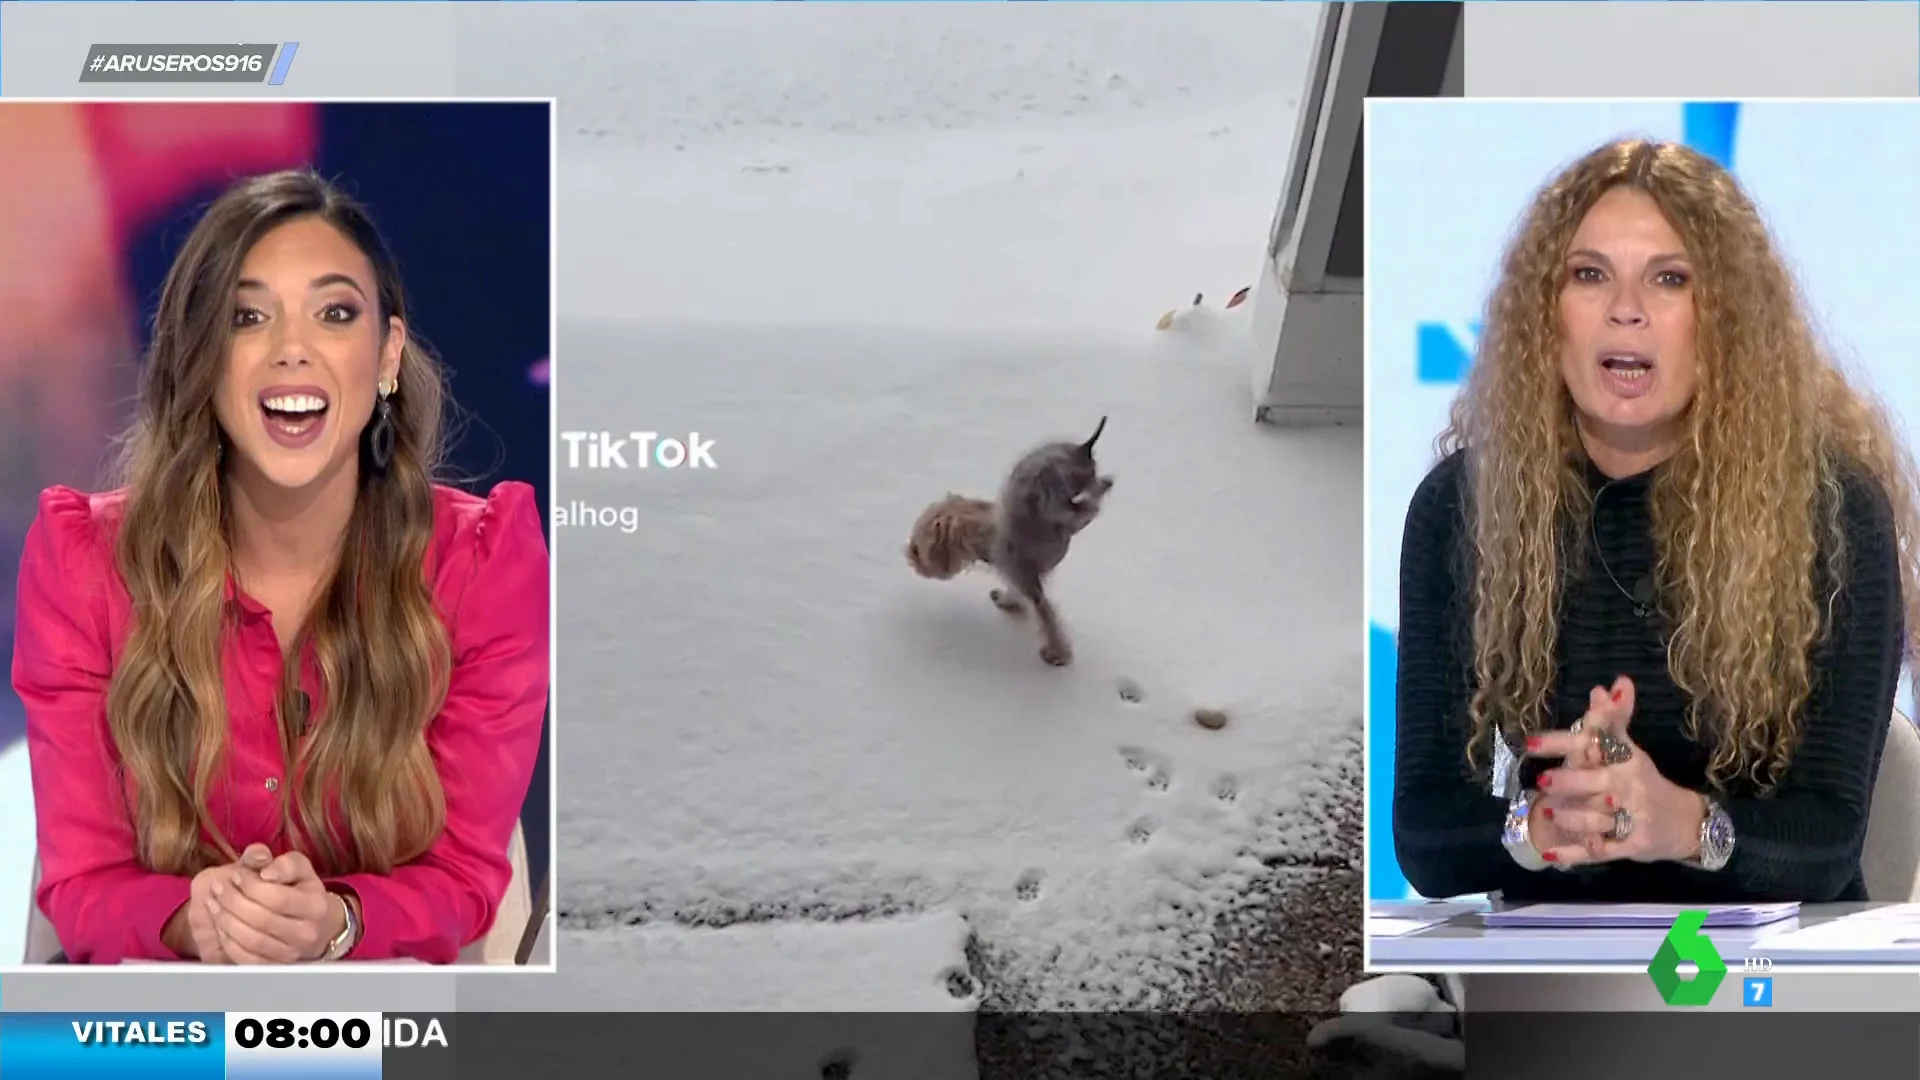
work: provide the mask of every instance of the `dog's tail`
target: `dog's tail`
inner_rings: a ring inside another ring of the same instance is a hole
[[[1081,445],[1079,449],[1082,456],[1090,459],[1093,454],[1094,445],[1102,434],[1108,418],[1104,415],[1100,420],[1093,434]]]

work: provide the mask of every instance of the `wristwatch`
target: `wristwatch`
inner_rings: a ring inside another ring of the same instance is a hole
[[[320,958],[320,962],[335,962],[344,958],[357,941],[359,928],[358,920],[352,903],[342,894],[335,892],[329,892],[342,906],[344,917],[343,930],[330,942]]]
[[[1529,821],[1532,805],[1530,793],[1522,792],[1511,800],[1502,833],[1502,844],[1517,864],[1528,871],[1540,871],[1548,868],[1550,864],[1546,861],[1532,843],[1529,828]]]
[[[1686,860],[1685,865],[1710,872],[1716,872],[1724,868],[1732,856],[1736,840],[1733,823],[1723,808],[1711,797],[1704,798],[1706,812],[1700,827],[1699,840],[1700,851],[1697,858]]]

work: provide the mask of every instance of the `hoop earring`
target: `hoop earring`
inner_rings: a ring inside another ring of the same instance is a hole
[[[378,472],[384,473],[390,464],[394,453],[395,433],[392,418],[393,407],[388,398],[397,390],[396,380],[382,380],[375,405],[373,417],[368,429],[368,453],[371,465]]]

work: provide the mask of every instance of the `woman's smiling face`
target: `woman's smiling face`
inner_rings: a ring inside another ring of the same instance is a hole
[[[380,318],[377,280],[370,260],[347,236],[317,216],[284,222],[263,235],[244,258],[234,294],[232,333],[214,409],[237,460],[231,464],[281,488],[300,489],[357,464],[360,439],[372,413],[380,382],[396,377],[406,329],[398,318]]]

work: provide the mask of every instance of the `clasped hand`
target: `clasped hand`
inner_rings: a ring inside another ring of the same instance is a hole
[[[1543,771],[1537,782],[1538,795],[1528,830],[1543,858],[1561,868],[1625,860],[1645,863],[1691,859],[1697,855],[1700,825],[1706,809],[1701,795],[1669,782],[1628,734],[1635,701],[1633,682],[1622,675],[1610,689],[1595,688],[1577,731],[1554,731],[1529,738],[1526,752],[1529,757],[1563,759],[1560,766]],[[1613,764],[1606,763],[1600,738],[1602,731],[1626,746],[1631,755]],[[1614,835],[1620,824],[1616,811],[1625,811],[1632,824],[1623,837]]]
[[[341,903],[329,894],[307,857],[295,851],[276,857],[262,844],[248,846],[236,863],[210,868],[193,878],[187,916],[189,932],[202,962],[230,964],[289,964],[320,959],[346,922]]]

